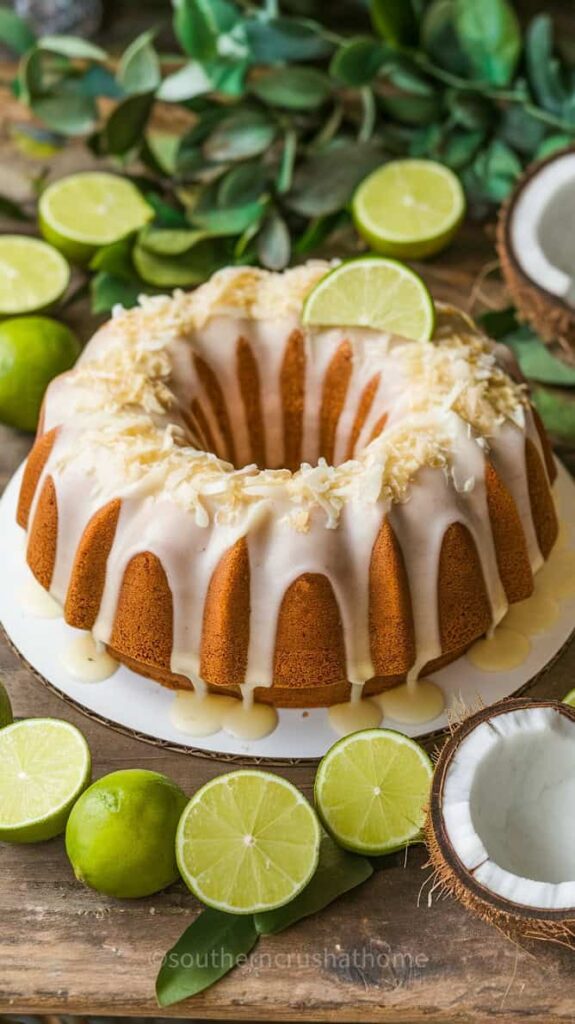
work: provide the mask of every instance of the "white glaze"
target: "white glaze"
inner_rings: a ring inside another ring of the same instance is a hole
[[[76,680],[87,683],[95,683],[103,681],[113,675],[119,666],[117,661],[110,656],[102,645],[95,641],[91,633],[85,632],[72,639],[62,651],[60,659],[65,670]]]

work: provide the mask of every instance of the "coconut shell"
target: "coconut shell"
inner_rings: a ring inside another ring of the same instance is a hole
[[[514,189],[499,211],[496,235],[496,246],[505,283],[518,312],[519,319],[528,322],[546,343],[554,346],[554,354],[571,365],[575,365],[575,310],[559,297],[554,295],[527,277],[518,262],[511,245],[510,225],[515,204],[526,185],[546,166],[565,155],[575,151],[575,147],[566,147],[529,166],[519,179]]]
[[[447,771],[463,739],[479,725],[507,712],[536,707],[557,707],[556,701],[536,701],[523,698],[504,700],[488,708],[484,708],[466,718],[453,732],[438,755],[433,780],[429,806],[424,829],[425,839],[430,859],[428,864],[433,870],[430,892],[443,897],[454,897],[468,910],[499,929],[512,940],[518,942],[529,940],[552,941],[575,949],[575,911],[545,909],[537,910],[508,901],[479,884],[461,863],[452,846],[444,824],[442,810],[444,785]],[[575,722],[575,709],[561,703],[561,712]]]

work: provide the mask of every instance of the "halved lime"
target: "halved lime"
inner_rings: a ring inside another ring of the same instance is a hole
[[[0,681],[0,728],[3,728],[13,722],[13,716],[11,702],[7,691],[4,685]]]
[[[215,778],[202,787],[190,801],[180,820],[176,841],[176,853],[181,874],[188,887],[203,903],[229,913],[248,914],[271,909],[290,902],[306,885],[316,870],[319,855],[320,827],[313,809],[297,788],[279,776],[256,770],[239,770]]]
[[[323,758],[318,769],[315,785],[316,806],[324,825],[338,843],[354,852],[377,855],[398,849],[417,839],[423,824],[433,768],[429,756],[417,743],[400,733],[386,729],[370,729],[354,733],[338,741]]]
[[[433,332],[435,317],[434,304],[428,289],[422,279],[408,267],[394,260],[372,257],[364,257],[342,263],[320,280],[306,298],[303,311],[303,322],[310,325],[361,326],[401,335],[420,341],[428,341]]]
[[[44,309],[50,306],[60,298],[68,286],[70,275],[69,265],[60,252],[40,239],[18,235],[0,235],[0,315],[5,316],[29,313]]]
[[[392,161],[375,170],[360,184],[353,198],[352,209],[355,225],[362,237],[380,254],[402,258],[418,259],[434,254],[447,246],[454,236],[465,212],[465,196],[458,178],[448,167],[433,161],[421,159],[403,159]]]
[[[573,689],[564,697],[562,702],[572,707],[575,707],[575,689]]]
[[[73,805],[90,780],[91,760],[88,744],[80,731],[68,722],[54,719],[39,718],[19,721],[7,726],[0,731],[0,840],[15,843],[27,843],[47,840],[63,832]]]
[[[133,183],[117,175],[103,172],[82,172],[59,180],[47,187],[40,197],[39,206],[39,222],[42,235],[73,262],[86,263],[98,248],[117,241],[144,226],[153,216],[153,211]]]

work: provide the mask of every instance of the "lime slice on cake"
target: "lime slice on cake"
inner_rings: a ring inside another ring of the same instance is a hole
[[[47,308],[56,302],[63,294],[68,286],[70,275],[69,265],[60,252],[42,240],[22,235],[0,235],[0,316],[30,313]]]
[[[212,779],[194,795],[180,819],[176,842],[176,853],[182,877],[195,896],[207,905],[228,913],[249,914],[278,907],[290,901],[306,886],[316,869],[319,855],[320,830],[317,818],[310,804],[294,786],[279,776],[256,770],[240,770]]]
[[[432,764],[427,754],[417,743],[400,733],[385,729],[371,729],[354,733],[338,741],[328,752],[319,765],[315,786],[316,807],[326,828],[340,845],[357,853],[379,855],[398,849],[417,839],[424,822],[425,810],[429,796],[432,773]]]
[[[309,325],[326,326],[350,326],[366,327],[399,335],[421,341],[428,341],[433,333],[435,317],[433,300],[423,280],[409,268],[394,260],[375,257],[364,257],[342,263],[320,280],[306,298],[303,311],[303,322]]]
[[[77,728],[67,722],[54,719],[27,719],[9,725],[0,731],[0,841],[26,843],[50,839],[64,831],[71,808],[89,781],[91,770],[90,752],[86,740]]]
[[[153,211],[136,187],[129,181],[117,175],[103,172],[83,172],[58,180],[46,188],[39,201],[39,222],[42,235],[73,262],[86,263],[98,248],[113,243],[143,227],[153,216]]]
[[[352,209],[355,225],[362,237],[379,253],[400,258],[419,259],[434,254],[447,246],[454,236],[465,213],[465,196],[458,177],[446,166],[429,160],[407,159],[391,161],[371,173],[360,185],[353,198]]]

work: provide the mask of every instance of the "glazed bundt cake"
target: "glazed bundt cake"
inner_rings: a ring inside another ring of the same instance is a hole
[[[304,328],[300,319],[303,299],[329,266],[318,261],[277,275],[247,267],[222,271],[193,293],[142,299],[139,308],[119,311],[90,341],[75,369],[56,379],[48,389],[39,434],[26,466],[17,519],[28,532],[27,560],[36,578],[63,606],[67,623],[92,632],[121,662],[171,688],[204,687],[227,694],[254,691],[258,699],[282,706],[322,706],[346,700],[353,682],[372,694],[452,661],[504,616],[509,603],[525,599],[557,535],[557,523],[550,486],[555,470],[546,437],[522,387],[503,370],[494,348],[462,314],[439,306],[434,341],[423,344],[361,328]]]

